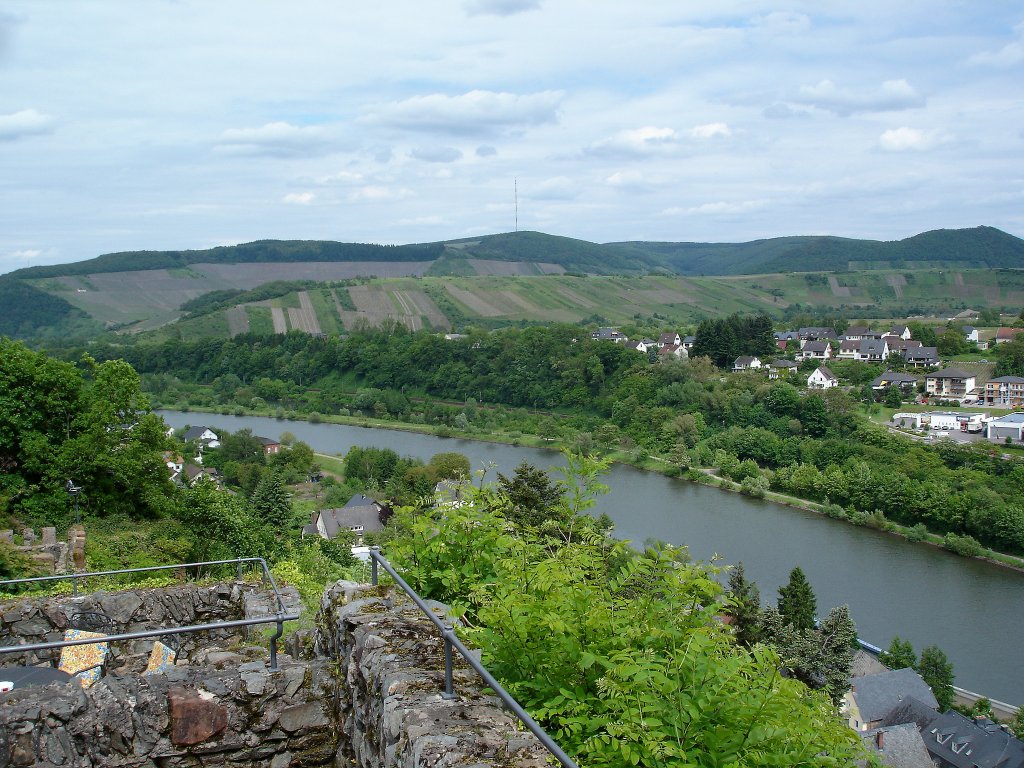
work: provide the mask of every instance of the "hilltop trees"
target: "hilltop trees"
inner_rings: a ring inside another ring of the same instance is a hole
[[[776,349],[771,318],[763,314],[748,316],[734,314],[722,319],[708,319],[701,321],[696,331],[694,345],[691,355],[695,357],[702,356],[709,357],[719,368],[730,368],[735,358],[742,355],[761,356],[772,354]]]

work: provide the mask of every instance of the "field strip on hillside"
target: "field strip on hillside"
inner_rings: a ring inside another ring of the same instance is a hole
[[[849,287],[839,285],[838,278],[832,275],[828,275],[828,282],[834,297],[851,297],[851,291]]]
[[[434,329],[449,329],[451,325],[448,319],[429,296],[423,290],[407,290],[402,293],[415,309],[417,314],[425,316],[427,320]]]
[[[598,303],[566,286],[558,285],[555,291],[574,305],[585,308],[593,308],[598,306]]]
[[[250,323],[248,314],[245,307],[241,305],[237,305],[225,310],[225,314],[229,329],[229,334],[232,338],[238,335],[249,332],[250,328]]]
[[[508,261],[472,258],[466,259],[479,276],[524,276],[537,275],[539,270],[535,268],[532,263],[519,261]]]
[[[498,293],[513,304],[516,305],[526,312],[537,314],[542,312],[541,308],[528,300],[524,297],[510,290],[503,290]]]
[[[284,334],[288,331],[284,310],[279,307],[270,307],[275,334]]]
[[[896,299],[901,300],[904,294],[903,288],[907,285],[906,279],[903,274],[891,274],[886,276],[885,280],[887,284],[893,289]]]
[[[457,288],[451,284],[446,282],[444,287],[452,297],[469,308],[470,310],[483,317],[498,317],[505,313],[501,310],[495,307],[492,302],[477,295],[473,292]]]

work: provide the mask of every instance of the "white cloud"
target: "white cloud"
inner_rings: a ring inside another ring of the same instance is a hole
[[[279,121],[265,124],[257,128],[234,128],[223,131],[216,147],[224,153],[278,157],[304,157],[320,155],[330,151],[332,142],[324,129],[317,126],[298,126],[285,122]]]
[[[466,13],[470,15],[487,15],[508,16],[523,12],[540,8],[540,0],[469,0],[463,4]]]
[[[734,202],[719,201],[690,207],[672,207],[663,211],[664,215],[730,215],[750,212],[763,208],[769,201],[762,199]]]
[[[317,183],[322,184],[327,184],[340,183],[344,184],[357,183],[363,181],[364,177],[361,173],[346,171],[345,170],[332,174],[321,176],[316,179]]]
[[[495,147],[488,145],[481,145],[476,148],[475,153],[478,157],[489,157],[493,156],[497,154],[497,150]]]
[[[54,124],[53,118],[34,109],[25,109],[20,111],[0,116],[0,141],[11,141],[30,136],[39,135],[51,132]]]
[[[295,193],[291,193],[287,194],[282,198],[282,202],[288,204],[309,205],[315,200],[316,196],[314,192],[305,191],[307,192]]]
[[[409,152],[410,156],[421,161],[433,163],[452,163],[462,158],[462,152],[458,149],[453,147],[443,146],[435,147],[416,147]]]
[[[950,139],[940,131],[928,131],[904,126],[894,129],[887,130],[880,135],[878,143],[883,150],[897,152],[912,150],[919,151],[927,150],[946,142]]]
[[[364,120],[407,130],[444,132],[455,134],[487,134],[548,124],[557,122],[558,110],[564,96],[561,91],[546,91],[528,94],[474,90],[457,96],[438,94],[418,96],[373,107],[366,113]]]
[[[756,16],[751,19],[752,26],[766,31],[773,35],[799,33],[809,30],[811,26],[811,19],[805,14],[789,12],[772,12],[767,14]]]
[[[666,127],[647,126],[635,129],[622,130],[610,137],[592,144],[584,150],[586,154],[607,157],[635,157],[664,152],[673,148],[678,142],[679,137],[675,130]]]
[[[815,85],[803,85],[792,101],[845,116],[858,113],[905,110],[925,106],[925,99],[904,79],[884,81],[879,88],[863,89],[840,88],[831,80],[823,80]]]
[[[627,188],[645,186],[645,178],[641,172],[634,170],[618,171],[612,174],[605,179],[606,184],[613,187]]]
[[[1024,62],[1024,21],[1014,26],[1014,32],[1017,39],[994,51],[984,51],[971,56],[968,60],[968,64],[1001,68],[1008,68]]]
[[[365,185],[349,194],[347,199],[352,202],[379,202],[398,201],[414,196],[412,190],[405,188],[395,188],[384,185]]]
[[[701,139],[710,139],[718,136],[727,137],[732,135],[732,131],[726,123],[718,122],[694,126],[689,132],[690,137]]]
[[[579,189],[570,179],[564,176],[559,176],[546,179],[531,187],[524,184],[519,185],[520,190],[524,192],[526,197],[539,200],[568,200],[575,199],[579,194]]]

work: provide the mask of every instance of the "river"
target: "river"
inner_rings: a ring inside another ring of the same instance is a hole
[[[1024,639],[1024,574],[827,518],[820,515],[616,464],[605,479],[611,491],[598,499],[592,512],[609,514],[617,536],[641,544],[650,537],[688,547],[693,559],[708,560],[717,553],[725,564],[743,561],[748,577],[758,583],[764,600],[772,603],[794,565],[802,567],[815,591],[821,616],[833,605],[848,604],[862,639],[885,648],[896,634],[911,641],[918,652],[927,645],[938,645],[955,665],[956,685],[1014,705],[1024,704],[1024,655],[1017,643]],[[469,457],[474,470],[487,467],[489,480],[499,472],[509,475],[523,459],[543,469],[563,462],[558,452],[388,430],[251,417],[160,411],[169,426],[204,425],[233,432],[247,427],[258,435],[277,438],[286,430],[321,453],[342,455],[353,445],[383,447],[426,460],[439,451],[457,451]]]

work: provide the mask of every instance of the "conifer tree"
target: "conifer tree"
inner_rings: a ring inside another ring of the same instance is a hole
[[[788,584],[779,588],[778,609],[786,625],[790,625],[798,629],[813,629],[817,609],[815,596],[801,568],[797,566],[791,571]]]
[[[268,473],[260,481],[253,493],[250,502],[260,519],[265,523],[278,535],[285,533],[292,523],[292,504],[278,473]]]
[[[731,571],[728,582],[729,589],[735,602],[731,609],[734,620],[735,636],[742,645],[750,647],[760,639],[760,625],[761,615],[760,594],[756,583],[751,582],[746,579],[743,563],[739,562]]]

